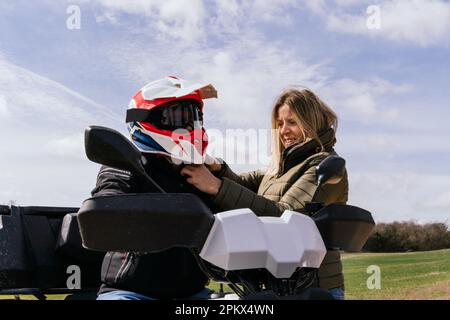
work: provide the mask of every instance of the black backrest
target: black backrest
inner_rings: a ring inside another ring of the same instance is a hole
[[[71,232],[61,235],[61,228],[66,215],[72,216],[79,208],[39,207],[20,207],[12,206],[1,215],[0,242],[0,288],[39,288],[43,289],[56,288],[66,288],[66,281],[70,275],[67,271],[69,266],[74,265],[79,266],[81,273],[81,282],[82,288],[89,288],[98,287],[100,283],[100,271],[102,256],[97,253],[95,258],[87,250],[82,248],[80,239],[78,234],[78,241],[73,223],[76,219],[66,218],[65,224]]]

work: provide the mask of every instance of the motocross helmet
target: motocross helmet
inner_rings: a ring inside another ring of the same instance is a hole
[[[128,129],[133,142],[141,152],[159,154],[170,156],[174,163],[187,163],[200,164],[205,162],[208,138],[203,125],[203,99],[217,98],[217,92],[211,84],[201,84],[191,83],[173,76],[150,82],[136,93],[130,102],[126,120]]]

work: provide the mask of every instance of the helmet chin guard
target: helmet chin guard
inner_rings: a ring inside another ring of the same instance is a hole
[[[126,120],[132,140],[139,150],[144,153],[162,154],[171,158],[174,163],[186,163],[201,164],[205,162],[208,139],[203,124],[203,99],[217,98],[217,90],[210,84],[204,84],[192,83],[172,76],[151,82],[138,91],[130,102]]]

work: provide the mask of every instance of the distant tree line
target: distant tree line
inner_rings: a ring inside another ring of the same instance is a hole
[[[371,252],[397,252],[420,251],[436,250],[450,248],[450,233],[449,226],[445,223],[435,223],[421,224],[411,221],[406,222],[378,223],[365,245],[362,251]]]

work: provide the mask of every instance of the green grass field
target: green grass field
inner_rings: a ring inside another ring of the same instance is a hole
[[[342,254],[346,289],[346,299],[382,300],[391,299],[450,299],[450,249],[433,251],[405,253],[358,253],[354,254],[346,253]],[[380,269],[381,289],[368,289],[367,282],[372,273],[367,273],[367,268],[372,265],[377,265]],[[213,283],[210,287],[217,290],[219,285]]]
[[[450,249],[424,252],[398,253],[359,253],[353,254],[343,253],[343,261],[346,290],[346,299],[374,299],[378,300],[393,299],[445,299],[450,300]],[[379,266],[381,273],[381,288],[369,290],[367,287],[367,279],[372,275],[367,273],[367,268],[372,265]],[[52,296],[48,296],[48,299],[63,299],[65,296],[57,295]],[[210,288],[218,290],[219,286],[217,283],[211,283]],[[36,299],[28,296],[21,299]],[[226,285],[224,291],[231,291]],[[0,299],[13,297],[0,296]]]
[[[347,254],[343,254],[343,260],[347,299],[450,299],[450,249],[424,252],[398,253],[369,253]],[[376,265],[380,267],[381,275],[381,289],[375,289],[369,290],[367,287],[367,279],[371,274],[367,274],[367,267],[371,265]]]

